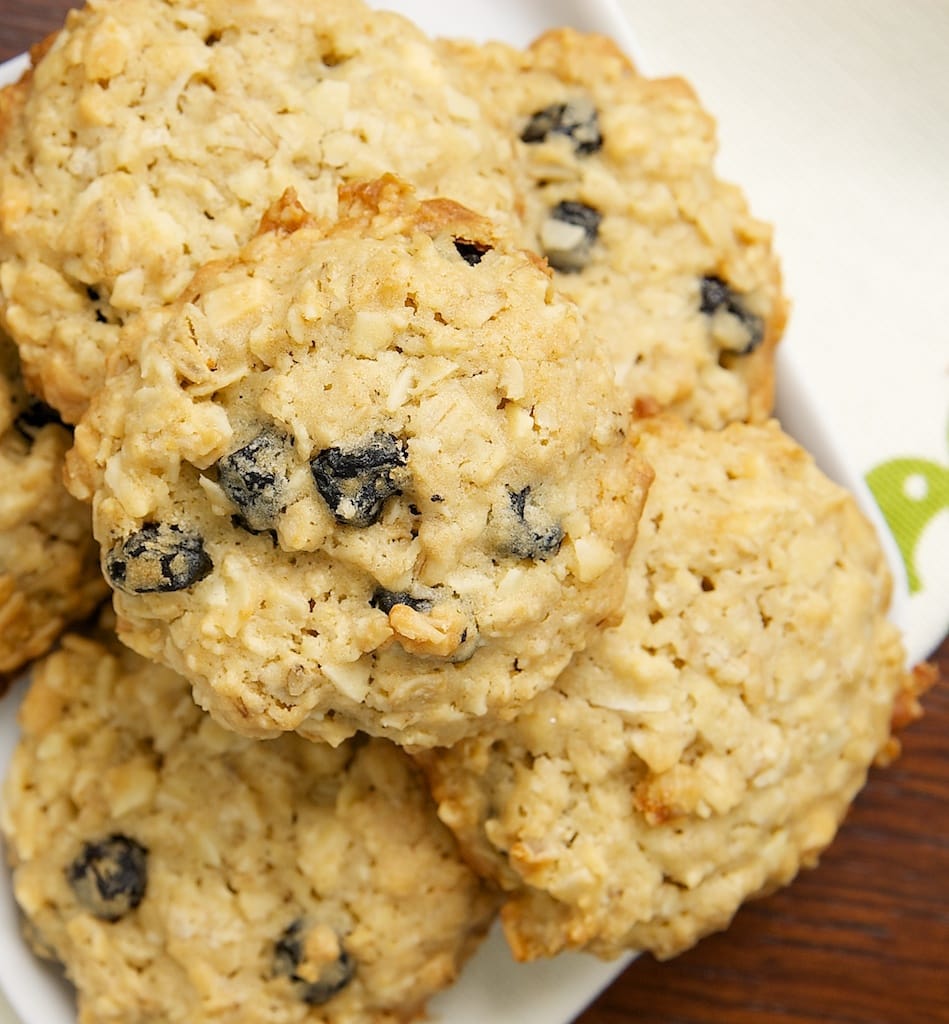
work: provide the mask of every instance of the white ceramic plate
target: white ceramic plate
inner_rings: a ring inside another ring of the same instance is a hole
[[[622,970],[628,960],[606,964],[582,955],[566,955],[549,962],[527,965],[514,965],[497,929],[466,969],[459,983],[434,1001],[430,1009],[433,1020],[453,1024],[567,1024]],[[564,24],[612,35],[633,55],[639,58],[620,5],[610,0],[490,0],[459,6],[427,0],[396,0],[382,5],[404,12],[430,33],[483,39],[490,36],[523,45],[547,27]],[[56,971],[34,957],[23,943],[7,872],[0,871],[0,985],[23,1024],[75,1024],[75,1008],[71,992]],[[814,453],[825,471],[856,493],[869,514],[882,526],[875,506],[836,440],[824,413],[815,407],[791,353],[784,351],[780,355],[778,413],[786,427]],[[0,705],[0,766],[6,767],[16,740],[15,714],[25,686],[22,681]],[[881,529],[899,582],[894,617],[898,624],[905,624],[905,589],[900,562],[885,530]],[[23,57],[0,67],[0,84],[14,80],[27,64]],[[0,1004],[0,1024],[15,1018]]]

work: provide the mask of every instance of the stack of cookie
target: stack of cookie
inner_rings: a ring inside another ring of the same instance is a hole
[[[111,588],[113,605],[34,664],[1,816],[17,896],[36,952],[61,962],[78,989],[80,1021],[398,1022],[421,1016],[428,998],[451,983],[498,911],[513,954],[522,961],[580,949],[607,958],[635,949],[670,957],[728,922],[744,899],[787,882],[829,843],[874,760],[894,755],[893,721],[913,716],[926,673],[906,673],[899,635],[886,619],[891,583],[877,537],[854,503],[771,418],[774,360],[786,310],[768,229],[714,173],[714,126],[684,82],[645,80],[608,40],[560,29],[526,49],[431,40],[405,19],[346,0],[93,0],[34,54],[34,68],[0,97],[0,321],[5,329],[0,457],[10,462],[0,524],[1,673],[45,654],[68,623],[88,618]]]

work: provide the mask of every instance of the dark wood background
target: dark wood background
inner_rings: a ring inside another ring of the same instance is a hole
[[[635,962],[581,1017],[577,1024],[766,1024],[949,1024],[949,683],[944,683],[925,698],[926,716],[905,734],[903,756],[892,768],[874,772],[838,837],[816,870],[804,873],[788,890],[744,907],[727,932],[710,938],[674,961],[660,964],[647,957]],[[70,4],[67,0],[0,0],[0,61],[12,57],[57,28]],[[933,658],[949,681],[949,637]]]

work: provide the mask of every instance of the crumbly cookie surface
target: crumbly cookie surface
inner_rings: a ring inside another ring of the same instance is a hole
[[[10,339],[0,334],[0,545],[0,681],[46,651],[66,625],[89,614],[108,592],[98,567],[99,549],[93,537],[90,510],[68,493],[62,481],[63,460],[72,438],[53,411],[25,392],[20,374],[16,350]]]
[[[223,0],[96,0],[71,17],[30,76],[8,94],[0,172],[0,312],[23,352],[29,383],[70,422],[76,421],[101,383],[123,322],[145,307],[171,301],[202,262],[232,253],[251,236],[262,212],[287,186],[296,188],[308,209],[331,215],[338,185],[394,170],[427,193],[450,197],[510,223],[555,268],[560,288],[583,307],[631,400],[647,410],[669,407],[706,426],[766,417],[771,410],[773,352],[783,327],[784,305],[768,227],[751,217],[740,191],[716,179],[714,125],[684,82],[640,77],[614,45],[603,38],[558,29],[523,51],[499,44],[434,43],[400,17],[339,0],[309,6],[251,0],[237,8]]]
[[[423,781],[407,756],[385,740],[354,741],[335,749],[293,736],[257,743],[220,728],[194,705],[186,681],[113,642],[68,634],[61,648],[38,664],[20,715],[22,736],[5,783],[2,823],[14,874],[14,889],[38,953],[61,961],[78,990],[79,1024],[200,1024],[206,1022],[389,1024],[418,1018],[431,994],[450,984],[492,918],[494,899],[462,863],[451,835],[438,820]]]
[[[0,159],[0,314],[22,350],[28,382],[69,422],[76,422],[102,379],[122,323],[141,309],[173,300],[201,263],[234,252],[252,237],[263,211],[288,187],[295,187],[309,210],[331,216],[339,184],[395,171],[435,193],[447,195],[487,212],[514,206],[505,177],[493,168],[507,164],[507,141],[481,129],[479,105],[454,87],[451,68],[437,58],[427,38],[405,19],[389,12],[371,11],[358,0],[325,0],[309,5],[282,0],[94,0],[73,13],[25,82],[11,88],[3,107],[3,145]]]
[[[631,561],[624,621],[576,658],[554,688],[537,697],[511,724],[424,757],[442,819],[453,827],[470,862],[509,891],[501,916],[515,956],[528,960],[573,947],[611,958],[627,948],[674,956],[711,931],[725,927],[743,900],[789,882],[802,865],[812,865],[833,836],[876,755],[887,750],[894,705],[913,693],[897,631],[885,619],[891,582],[873,530],[848,494],[822,476],[808,455],[772,424],[707,432],[659,419],[643,428],[639,446],[656,471]]]
[[[773,354],[784,326],[785,305],[769,227],[751,215],[741,191],[715,176],[716,126],[684,80],[652,80],[639,75],[610,39],[563,29],[549,32],[523,51],[496,42],[485,46],[451,42],[442,44],[442,54],[468,71],[468,91],[480,97],[486,120],[516,148],[509,173],[523,202],[520,216],[526,245],[549,259],[558,289],[578,303],[612,361],[630,400],[645,410],[670,409],[708,428],[739,420],[762,420],[770,414],[773,400]]]
[[[124,640],[144,655],[167,664],[192,680],[199,703],[233,728],[258,737],[289,730],[336,742],[358,729],[416,746],[447,745],[479,724],[506,717],[553,679],[622,603],[626,564],[650,474],[626,435],[628,419],[608,366],[584,330],[576,308],[553,292],[547,268],[480,217],[450,201],[418,201],[408,186],[388,177],[343,191],[340,220],[319,225],[289,196],[267,216],[267,230],[236,259],[205,268],[179,302],[142,320],[128,347],[140,356],[102,391],[79,427],[67,467],[74,494],[94,498],[94,521]]]

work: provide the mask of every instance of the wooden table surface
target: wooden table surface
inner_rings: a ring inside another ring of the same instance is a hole
[[[925,698],[926,716],[905,734],[902,759],[885,771],[875,771],[837,838],[816,870],[804,873],[788,890],[744,907],[726,933],[707,939],[692,951],[666,964],[645,957],[633,964],[579,1019],[578,1024],[765,1024],[949,1024],[949,684],[943,684]],[[70,3],[65,0],[0,0],[0,61],[21,52],[59,26]],[[949,636],[934,656],[944,678],[949,680]]]

